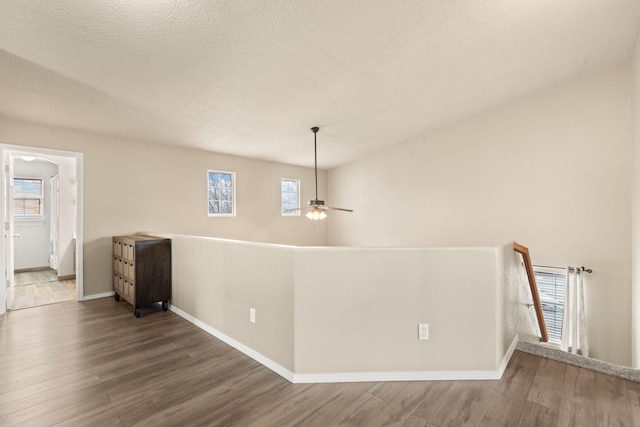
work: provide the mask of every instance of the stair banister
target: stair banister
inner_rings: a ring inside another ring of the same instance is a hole
[[[522,255],[526,271],[536,313],[541,335],[540,342],[548,342],[548,335],[546,325],[544,319],[542,307],[540,298],[536,282],[532,264],[528,248],[517,243],[514,243],[514,250]]]

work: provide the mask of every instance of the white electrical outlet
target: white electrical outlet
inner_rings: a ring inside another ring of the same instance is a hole
[[[255,324],[256,322],[256,312],[254,308],[250,308],[250,323]]]
[[[429,325],[427,324],[418,324],[418,339],[421,340],[428,340],[429,338]]]

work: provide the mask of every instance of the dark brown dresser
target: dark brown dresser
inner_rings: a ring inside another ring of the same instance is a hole
[[[135,317],[140,317],[140,308],[144,306],[162,302],[162,309],[166,311],[171,297],[172,278],[171,263],[171,240],[169,239],[137,235],[128,236],[113,236],[113,286],[116,302],[122,298],[129,302],[133,307]]]

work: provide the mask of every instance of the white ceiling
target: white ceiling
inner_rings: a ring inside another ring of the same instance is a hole
[[[319,166],[331,168],[509,100],[629,59],[640,20],[640,0],[405,0],[401,1],[287,0],[188,1],[184,0],[0,0],[0,115],[145,140],[308,166],[313,165],[313,135],[308,128],[318,125]]]

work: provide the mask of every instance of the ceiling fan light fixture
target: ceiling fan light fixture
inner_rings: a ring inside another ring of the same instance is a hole
[[[314,134],[314,161],[315,183],[315,199],[309,201],[308,205],[311,209],[305,214],[306,217],[315,222],[326,218],[327,216],[324,210],[336,210],[348,212],[354,212],[350,209],[338,208],[326,206],[324,201],[318,199],[318,190],[317,167],[317,132],[319,131],[319,127],[312,127],[311,130]]]
[[[313,221],[317,221],[325,219],[327,217],[326,213],[321,210],[320,208],[316,207],[314,207],[312,211],[307,212],[305,216],[309,219]]]

